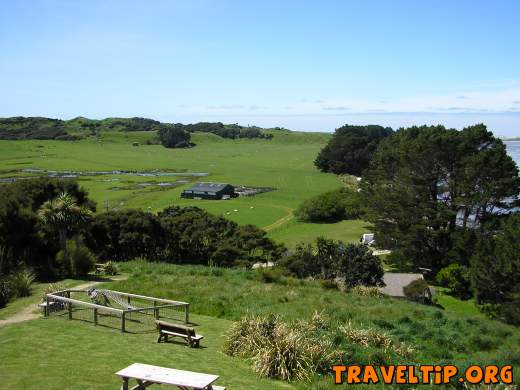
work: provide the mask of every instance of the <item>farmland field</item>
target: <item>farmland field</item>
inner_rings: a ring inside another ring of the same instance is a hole
[[[98,204],[98,210],[128,208],[138,208],[155,212],[171,205],[195,205],[242,224],[253,224],[267,230],[271,237],[292,247],[301,240],[309,240],[323,234],[330,237],[347,241],[356,241],[367,228],[367,224],[360,221],[345,221],[338,224],[308,224],[296,221],[291,213],[303,200],[329,190],[338,188],[342,185],[335,175],[319,172],[313,165],[313,159],[331,136],[324,133],[306,133],[275,131],[273,140],[253,139],[230,140],[204,133],[194,133],[192,140],[197,145],[190,149],[167,149],[160,145],[145,145],[146,141],[154,137],[153,132],[102,132],[99,138],[89,138],[78,141],[0,141],[0,179],[48,174],[44,171],[73,171],[81,174],[78,178],[81,185],[89,191],[90,195]],[[254,196],[223,201],[193,200],[180,199],[180,192],[195,181],[228,182],[232,184],[256,187],[271,187],[273,191]],[[143,175],[114,173],[114,171],[128,171],[146,173]]]

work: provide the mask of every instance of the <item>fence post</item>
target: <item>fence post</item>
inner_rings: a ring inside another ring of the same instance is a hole
[[[122,312],[121,323],[121,332],[125,333],[125,318],[126,312],[124,311]]]
[[[68,309],[68,319],[71,320],[72,320],[72,304],[70,301],[67,303]],[[70,291],[66,291],[68,292],[66,294],[68,299],[70,299]]]
[[[188,324],[189,322],[189,304],[186,304],[185,309],[185,324]]]
[[[155,308],[154,311],[154,317],[157,321],[159,318],[159,309]],[[157,305],[157,303],[154,299],[154,307],[158,306]]]
[[[94,308],[94,325],[97,325],[98,323],[98,312],[97,308]]]

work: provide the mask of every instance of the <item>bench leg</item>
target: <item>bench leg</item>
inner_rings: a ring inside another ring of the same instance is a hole
[[[122,378],[123,382],[121,386],[121,390],[128,390],[128,386],[129,378]]]
[[[157,338],[157,343],[160,343],[162,339],[162,335],[160,332],[158,339]]]

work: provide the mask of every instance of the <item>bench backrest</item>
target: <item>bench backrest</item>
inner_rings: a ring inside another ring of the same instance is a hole
[[[160,330],[164,330],[186,335],[187,336],[191,337],[195,337],[195,332],[194,328],[185,326],[183,325],[170,323],[165,321],[155,320],[158,329]]]

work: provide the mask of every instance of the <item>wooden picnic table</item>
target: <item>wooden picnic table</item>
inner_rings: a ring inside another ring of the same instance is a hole
[[[123,390],[128,390],[128,384],[130,379],[135,379],[138,384],[131,389],[144,389],[150,385],[155,384],[167,384],[175,386],[183,390],[218,390],[226,388],[211,385],[220,377],[215,375],[180,370],[138,363],[135,363],[117,372],[116,375],[120,376],[123,381],[121,388]]]

